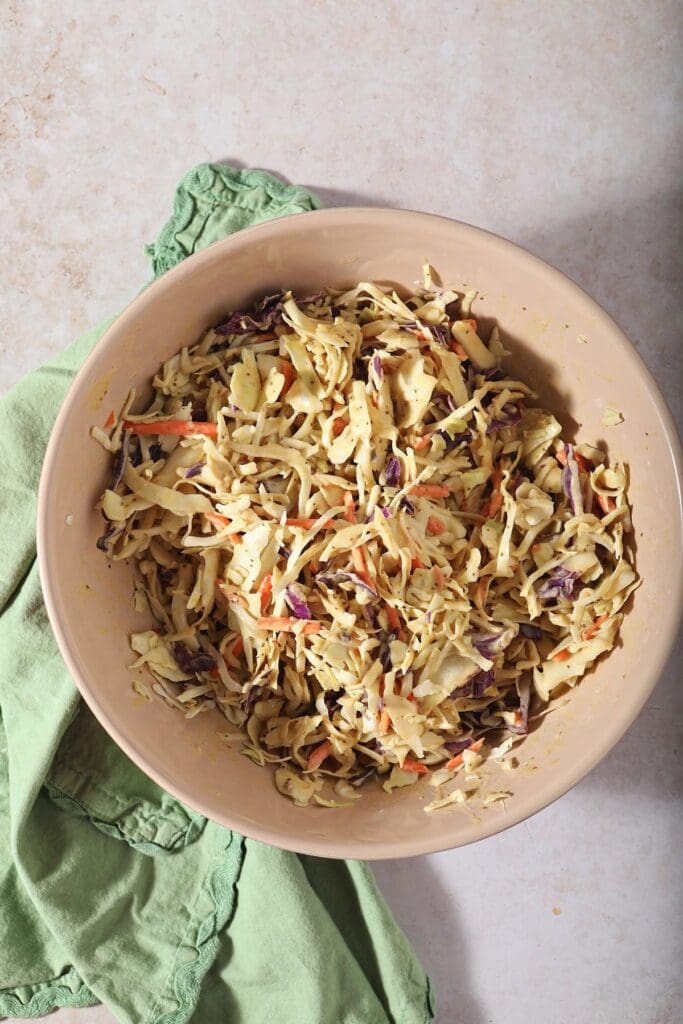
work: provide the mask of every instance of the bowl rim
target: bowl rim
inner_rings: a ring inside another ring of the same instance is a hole
[[[634,366],[659,417],[676,479],[679,527],[677,542],[679,563],[683,558],[683,452],[673,416],[645,362],[614,319],[606,310],[568,275],[515,242],[475,225],[437,214],[385,207],[350,206],[318,210],[275,218],[241,230],[189,256],[139,292],[106,329],[75,376],[59,410],[49,438],[40,477],[37,508],[37,556],[43,596],[51,627],[67,668],[87,705],[113,740],[142,771],[166,791],[203,816],[247,836],[293,852],[325,857],[377,860],[422,855],[452,849],[446,833],[441,839],[414,837],[394,839],[389,842],[331,840],[305,836],[299,841],[282,836],[278,830],[226,813],[218,816],[198,795],[169,780],[165,773],[150,765],[143,750],[110,720],[88,680],[80,671],[67,642],[63,625],[65,616],[51,571],[47,549],[52,510],[48,499],[62,432],[92,362],[117,334],[125,330],[150,297],[160,298],[182,278],[199,272],[222,252],[244,247],[263,235],[285,235],[303,221],[316,221],[322,226],[361,219],[366,223],[403,220],[406,231],[413,222],[436,221],[507,251],[516,261],[561,281],[612,336],[623,357]],[[678,571],[671,596],[673,609],[655,657],[647,660],[642,674],[648,682],[627,715],[615,716],[597,736],[589,756],[560,773],[537,800],[528,795],[512,813],[483,822],[476,836],[456,844],[465,845],[504,831],[545,808],[576,785],[607,755],[635,720],[659,680],[668,661],[683,618],[683,573]]]

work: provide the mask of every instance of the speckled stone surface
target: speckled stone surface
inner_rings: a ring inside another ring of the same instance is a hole
[[[503,234],[568,272],[616,317],[648,363],[680,423],[683,410],[681,255],[683,251],[681,5],[676,2],[425,2],[345,3],[208,2],[6,3],[2,3],[0,126],[3,243],[0,249],[0,388],[6,388],[81,331],[124,306],[149,274],[142,248],[164,221],[176,180],[195,162],[222,159],[270,169],[317,190],[326,205],[371,204],[411,207],[463,219]],[[589,777],[555,805],[507,833],[462,851],[377,866],[379,882],[434,979],[441,1024],[670,1024],[683,1020],[683,861],[680,642],[661,683],[629,734]],[[112,1016],[101,1007],[55,1014],[57,1024],[106,1024]]]

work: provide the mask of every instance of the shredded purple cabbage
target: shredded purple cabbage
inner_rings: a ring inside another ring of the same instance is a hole
[[[562,471],[561,482],[563,491],[568,500],[572,514],[577,515],[583,514],[583,497],[580,480],[578,463],[575,457],[574,449],[571,444],[564,444],[565,464]]]
[[[571,599],[574,595],[574,590],[580,573],[575,571],[569,570],[562,566],[558,566],[552,570],[549,577],[537,591],[537,596],[541,599],[555,599],[561,596]]]
[[[201,652],[197,653],[192,653],[183,642],[178,642],[173,645],[175,658],[181,670],[188,674],[194,674],[207,672],[216,667],[216,662],[212,657]]]
[[[452,340],[451,333],[448,324],[429,324],[428,326],[437,342],[444,347],[449,347]]]
[[[246,334],[255,331],[270,331],[273,326],[282,322],[282,304],[283,294],[279,293],[264,298],[254,306],[252,312],[234,311],[225,321],[214,327],[214,331],[220,335]]]
[[[312,618],[312,613],[301,587],[297,584],[291,584],[285,588],[285,599],[295,617],[308,620]]]
[[[522,413],[518,406],[508,403],[501,409],[501,415],[492,419],[487,428],[487,435],[490,435],[500,430],[517,425],[521,421]]]
[[[149,448],[149,458],[154,462],[158,461],[165,457],[165,453],[160,443],[155,441]],[[135,465],[139,464],[139,457],[137,462],[132,463]]]
[[[379,624],[376,612],[369,604],[365,604],[361,606],[362,608],[362,612],[370,628],[377,629]]]
[[[196,463],[187,470],[185,474],[185,478],[188,479],[195,477],[200,474],[204,467],[204,463]]]
[[[376,597],[376,591],[362,580],[357,574],[345,571],[331,571],[327,572],[318,573],[314,578],[316,582],[330,587],[334,587],[341,583],[348,582],[352,584],[356,587],[366,591]]]
[[[465,443],[469,443],[472,439],[473,436],[471,431],[467,431],[462,433],[451,436],[447,431],[443,430],[436,431],[444,440],[446,450],[449,451]]]
[[[473,744],[473,737],[467,737],[454,741],[449,741],[444,744],[445,748],[452,754],[455,756],[468,748]]]
[[[372,364],[374,372],[378,380],[382,381],[384,375],[383,370],[382,363],[381,359],[379,355],[374,355],[372,359]]]
[[[116,527],[112,525],[108,525],[103,534],[97,539],[96,544],[97,549],[107,554],[110,552],[110,546],[115,537],[122,533],[125,527]]]
[[[399,509],[406,511],[409,515],[414,516],[415,514],[415,506],[412,500],[405,496],[400,499],[399,505]]]
[[[381,507],[380,510],[385,519],[389,519],[391,516],[391,510],[385,507]]]
[[[506,647],[512,638],[509,631],[505,630],[500,633],[485,633],[477,632],[469,634],[469,638],[473,646],[483,657],[491,660]]]
[[[116,491],[122,479],[126,463],[129,457],[129,450],[131,435],[131,431],[124,431],[122,435],[121,446],[119,450],[116,454],[111,480],[109,486],[109,490]]]
[[[392,456],[387,463],[385,470],[385,481],[387,486],[395,487],[399,485],[400,479],[400,471],[401,469],[399,460],[396,456]]]
[[[252,684],[247,691],[244,709],[248,715],[252,713],[255,703],[261,698],[261,686],[258,684]]]
[[[542,639],[543,634],[542,630],[538,627],[528,623],[519,623],[519,629],[523,636],[534,641],[538,641]]]
[[[505,378],[505,374],[502,368],[496,366],[485,370],[481,373],[485,381],[499,381]]]
[[[495,683],[495,671],[492,669],[486,671],[480,670],[464,685],[453,690],[450,694],[451,698],[462,697],[472,697],[479,700],[484,694],[484,691]]]
[[[335,690],[329,690],[325,691],[323,699],[329,715],[331,717],[335,710],[339,709],[339,698],[343,695],[344,691],[343,688]]]

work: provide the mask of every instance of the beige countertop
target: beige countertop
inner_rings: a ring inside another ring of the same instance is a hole
[[[80,332],[123,307],[149,275],[142,245],[154,237],[167,214],[175,182],[195,162],[221,159],[269,169],[316,190],[326,205],[378,204],[427,210],[478,224],[521,243],[574,277],[619,321],[652,370],[680,423],[683,389],[681,358],[682,101],[681,6],[675,2],[412,2],[230,2],[58,2],[49,4],[6,2],[3,6],[0,160],[3,185],[3,244],[0,250],[0,389],[4,390]],[[680,641],[677,654],[635,725],[608,758],[567,796],[526,823],[474,847],[417,860],[381,864],[376,877],[436,983],[440,1024],[668,1024],[683,1020],[682,826]],[[55,1024],[102,1024],[113,1020],[106,1008],[57,1012]]]

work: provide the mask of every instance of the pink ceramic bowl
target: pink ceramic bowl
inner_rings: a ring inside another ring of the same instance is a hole
[[[61,652],[83,696],[110,735],[142,769],[168,791],[208,817],[242,833],[290,850],[332,857],[384,858],[429,853],[468,843],[516,824],[564,793],[601,760],[637,716],[661,673],[678,627],[682,595],[681,450],[669,413],[645,366],[618,327],[592,299],[559,272],[508,241],[468,225],[421,213],[375,209],[334,209],[274,220],[237,234],[186,260],[138,296],[111,326],[77,376],[59,414],[45,459],[39,496],[38,549],[46,605]],[[479,289],[473,313],[481,321],[499,322],[513,364],[569,430],[588,440],[606,440],[612,457],[629,461],[638,568],[643,581],[622,627],[621,644],[580,683],[566,706],[546,717],[518,749],[520,769],[489,778],[490,786],[513,791],[504,806],[494,805],[475,818],[456,806],[428,815],[422,809],[435,792],[422,784],[387,795],[377,786],[364,789],[362,798],[348,809],[298,808],[277,792],[269,770],[257,767],[218,738],[224,720],[217,711],[188,721],[157,698],[148,704],[131,689],[129,633],[146,625],[133,609],[131,568],[120,562],[111,567],[95,545],[102,519],[92,509],[110,473],[107,454],[89,438],[90,427],[120,405],[132,384],[141,391],[161,363],[230,310],[283,287],[306,291],[372,279],[412,285],[425,258],[455,287]],[[606,404],[620,408],[624,423],[605,430],[600,417]]]

